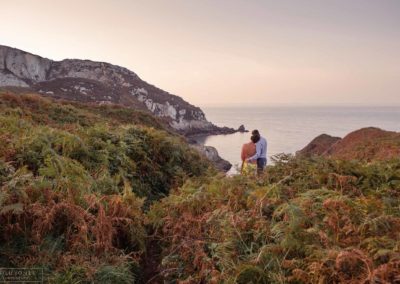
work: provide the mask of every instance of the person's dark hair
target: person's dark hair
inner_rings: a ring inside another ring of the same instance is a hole
[[[255,135],[260,136],[260,134],[258,130],[256,129],[252,131],[252,135]]]
[[[256,143],[260,140],[260,136],[258,135],[252,135],[251,137],[251,141],[254,143]]]

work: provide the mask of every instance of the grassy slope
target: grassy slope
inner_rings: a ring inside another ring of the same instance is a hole
[[[371,128],[365,128],[352,132],[344,137],[343,139],[336,143],[324,154],[338,159],[344,159],[349,160],[354,159],[364,161],[380,160],[384,161],[391,157],[400,157],[400,133],[382,130],[377,128],[369,127]]]
[[[0,99],[0,203],[0,266],[43,267],[53,283],[81,283],[87,281],[98,283],[130,283],[152,278],[153,282],[182,283],[339,283],[396,283],[400,278],[400,161],[366,163],[281,156],[275,166],[269,168],[267,176],[257,179],[247,176],[224,178],[208,171],[208,164],[178,137],[168,133],[162,123],[147,114],[119,107],[102,107],[55,102],[35,96],[20,96],[1,94]],[[144,276],[139,264],[144,257],[153,267]],[[144,199],[153,201],[150,210],[143,210]],[[146,247],[156,248],[146,254]]]
[[[43,267],[51,276],[51,281],[68,283],[85,279],[106,283],[112,282],[129,283],[138,273],[134,272],[145,249],[146,234],[144,223],[143,203],[147,204],[168,194],[169,190],[182,184],[188,178],[202,175],[209,169],[209,164],[179,137],[168,132],[162,122],[145,113],[119,107],[85,105],[57,102],[34,95],[16,95],[2,93],[0,97],[0,194],[0,266]]]

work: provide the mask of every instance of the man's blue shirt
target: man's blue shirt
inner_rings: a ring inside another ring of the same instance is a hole
[[[256,154],[249,158],[247,159],[250,161],[254,161],[260,158],[267,158],[267,142],[265,138],[261,137],[259,141],[256,144]]]

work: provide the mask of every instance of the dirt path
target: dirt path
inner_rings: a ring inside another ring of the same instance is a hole
[[[157,240],[150,235],[146,247],[146,253],[143,258],[141,263],[142,277],[140,283],[146,284],[150,284],[163,283],[163,279],[160,274],[161,252],[161,248]]]

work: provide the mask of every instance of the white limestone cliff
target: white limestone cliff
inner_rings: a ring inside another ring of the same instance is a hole
[[[206,119],[201,109],[190,104],[181,98],[168,93],[143,81],[133,72],[125,68],[107,63],[86,60],[68,59],[60,61],[54,61],[16,49],[0,45],[0,86],[19,87],[30,88],[43,94],[59,98],[81,101],[92,101],[103,104],[118,103],[133,107],[141,106],[157,116],[167,119],[172,127],[184,133],[206,132],[210,129],[219,129]]]

